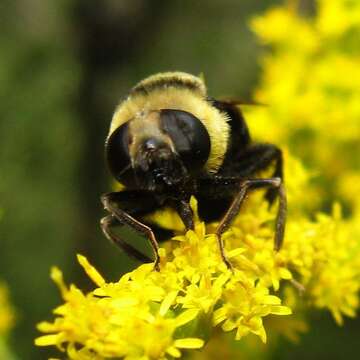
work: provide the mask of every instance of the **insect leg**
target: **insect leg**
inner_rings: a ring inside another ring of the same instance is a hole
[[[124,241],[121,237],[111,231],[111,228],[116,226],[120,224],[120,223],[114,215],[109,215],[103,218],[102,218],[100,222],[102,230],[107,238],[116,245],[120,247],[130,256],[142,262],[152,262],[152,260],[147,256],[129,244]]]
[[[151,228],[136,219],[127,212],[119,207],[121,204],[121,197],[128,199],[128,206],[132,201],[137,200],[138,205],[143,204],[143,206],[147,205],[150,210],[154,205],[149,198],[137,199],[138,195],[134,193],[128,192],[114,192],[112,193],[108,193],[101,196],[101,200],[105,208],[113,217],[117,219],[119,223],[127,225],[146,236],[150,242],[154,253],[155,263],[154,265],[156,270],[159,270],[159,254],[158,256],[159,245]],[[130,252],[127,251],[133,247],[129,245],[123,246],[124,241],[116,241],[115,243],[121,247],[130,255],[134,256],[140,260],[142,254],[136,249],[136,254],[130,250]],[[109,232],[109,225],[102,225],[105,235],[108,236]],[[146,200],[148,200],[148,204],[146,204]],[[142,258],[145,259],[145,254]],[[143,201],[140,204],[139,201]],[[107,230],[107,233],[104,231]]]
[[[177,201],[173,204],[176,210],[183,222],[186,228],[186,230],[193,230],[194,228],[193,212],[188,201],[184,200],[179,200],[181,201]]]
[[[222,239],[222,235],[231,224],[233,220],[238,213],[248,191],[254,189],[267,187],[276,189],[279,197],[279,206],[276,219],[276,223],[274,248],[277,252],[280,249],[283,241],[287,206],[285,190],[280,178],[274,177],[276,178],[262,179],[251,179],[243,180],[240,184],[239,190],[226,213],[221,220],[217,228],[215,233],[217,237],[222,258],[228,268],[231,268],[231,264],[227,258],[224,249],[224,243]]]
[[[279,148],[272,144],[261,143],[250,146],[236,157],[236,161],[232,163],[234,167],[232,170],[232,174],[236,173],[239,177],[249,177],[253,176],[260,171],[265,170],[272,164],[274,164],[274,171],[271,176],[283,179],[283,159],[282,152]],[[270,188],[267,192],[265,196],[271,205],[277,196],[277,192],[276,188]]]

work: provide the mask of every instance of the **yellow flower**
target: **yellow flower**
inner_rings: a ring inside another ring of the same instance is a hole
[[[170,308],[176,297],[176,293],[163,294],[161,303],[156,301],[159,297],[152,287],[147,287],[144,272],[145,265],[122,279],[119,283],[113,284],[104,283],[100,274],[89,264],[85,258],[79,256],[80,263],[93,280],[101,286],[94,291],[86,295],[74,286],[67,288],[63,281],[61,272],[55,267],[52,271],[52,277],[60,289],[66,303],[53,311],[58,317],[54,323],[43,322],[39,324],[39,329],[48,334],[37,339],[36,344],[40,346],[55,345],[64,350],[63,344],[67,343],[66,349],[71,359],[93,359],[95,354],[96,359],[119,357],[127,359],[167,359],[167,354],[176,357],[181,357],[180,349],[200,348],[204,340],[190,337],[173,338],[174,332],[194,319],[198,314],[198,310],[190,309],[175,313]],[[142,295],[133,285],[142,286]],[[148,275],[151,271],[145,271]]]
[[[314,51],[318,46],[318,40],[314,33],[315,29],[310,26],[306,20],[299,17],[292,7],[288,6],[287,8],[274,8],[267,12],[265,16],[260,16],[253,20],[252,25],[257,34],[259,35],[262,42],[266,44],[276,44],[289,50],[293,48],[300,49],[303,51]]]
[[[335,205],[332,216],[318,213],[316,222],[304,220],[295,225],[291,224],[288,228],[289,240],[285,246],[284,255],[290,259],[289,267],[296,267],[301,277],[301,283],[305,286],[308,299],[317,307],[329,309],[338,323],[342,324],[342,315],[355,316],[355,312],[359,305],[358,300],[358,295],[360,287],[360,277],[359,256],[360,252],[359,227],[354,226],[355,220],[342,220],[339,206]],[[300,232],[300,238],[297,242],[292,241],[292,237],[299,236]]]
[[[281,305],[281,299],[270,294],[271,281],[260,281],[267,270],[259,265],[263,260],[251,259],[245,260],[244,253],[250,249],[246,246],[229,251],[229,257],[236,264],[243,264],[233,274],[222,262],[215,236],[206,234],[205,225],[197,219],[195,229],[173,239],[171,249],[166,253],[162,248],[161,255],[161,272],[153,271],[153,264],[145,264],[125,275],[117,283],[107,283],[96,269],[82,256],[78,256],[79,262],[96,285],[94,290],[86,294],[73,285],[67,287],[64,283],[61,272],[55,267],[52,271],[52,277],[59,287],[65,303],[54,310],[57,319],[52,323],[39,323],[39,329],[48,334],[37,339],[36,344],[40,346],[54,345],[62,350],[66,350],[70,359],[89,358],[95,353],[99,359],[114,357],[123,357],[127,359],[165,359],[168,355],[179,357],[181,348],[202,348],[205,339],[198,336],[199,333],[204,335],[202,328],[212,320],[214,326],[221,323],[224,330],[228,331],[236,328],[236,339],[250,332],[255,333],[265,341],[266,337],[262,322],[262,318],[270,314],[282,315],[291,313],[290,309]],[[278,282],[283,276],[281,271],[273,275]],[[196,213],[196,202],[192,198],[192,206]],[[269,239],[268,253],[273,253]]]
[[[328,36],[340,36],[354,28],[360,29],[360,8],[358,0],[337,1],[333,1],[319,0],[319,14],[318,18],[317,25],[320,31]]]
[[[123,357],[127,359],[164,359],[168,356],[180,356],[180,349],[184,347],[200,348],[206,339],[203,333],[204,326],[220,326],[225,331],[235,331],[235,338],[240,339],[249,333],[257,334],[265,343],[266,335],[263,319],[269,315],[291,315],[290,308],[282,304],[281,297],[273,294],[285,280],[288,285],[294,274],[306,288],[306,294],[315,307],[327,307],[340,323],[343,315],[353,316],[358,305],[357,294],[359,287],[360,262],[355,254],[359,254],[358,241],[346,241],[350,229],[341,218],[339,208],[335,207],[332,217],[320,213],[315,222],[293,218],[289,218],[287,240],[282,251],[275,253],[273,247],[272,220],[275,212],[269,209],[260,196],[255,196],[247,204],[233,225],[225,235],[229,256],[235,267],[234,273],[228,270],[221,260],[215,236],[206,234],[205,225],[197,220],[195,230],[174,238],[168,251],[161,250],[161,271],[155,272],[152,264],[145,264],[125,275],[117,283],[106,283],[102,276],[82,256],[77,258],[97,287],[86,295],[73,284],[68,288],[63,282],[61,272],[55,268],[51,275],[60,288],[65,303],[53,311],[57,317],[53,323],[41,323],[38,329],[49,334],[36,339],[36,345],[55,345],[68,352],[70,359],[89,358],[95,354],[98,358]],[[192,198],[192,206],[196,213],[196,203]]]
[[[266,342],[266,333],[262,321],[262,317],[272,314],[281,315],[287,315],[291,314],[291,310],[285,306],[280,306],[281,302],[280,298],[269,294],[269,289],[244,278],[243,274],[236,272],[231,279],[225,286],[223,298],[223,305],[218,308],[214,313],[214,324],[216,325],[224,321],[222,327],[224,331],[230,331],[237,328],[235,339],[237,340],[251,332],[259,336],[263,342]]]
[[[252,132],[256,138],[288,146],[292,154],[304,160],[316,175],[322,173],[317,182],[319,186],[312,188],[328,203],[334,200],[341,200],[340,184],[342,176],[349,170],[360,166],[354,155],[360,152],[360,121],[360,41],[360,2],[356,0],[317,0],[316,16],[306,18],[299,15],[293,1],[284,1],[287,5],[274,8],[252,21],[252,27],[261,41],[271,45],[271,52],[267,53],[261,60],[263,71],[261,83],[255,94],[256,100],[270,105],[268,107],[247,109],[247,117]],[[328,193],[322,194],[325,187]]]

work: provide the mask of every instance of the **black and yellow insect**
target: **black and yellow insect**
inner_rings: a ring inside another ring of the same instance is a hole
[[[267,188],[266,197],[270,204],[279,196],[279,205],[276,222],[275,239],[275,250],[280,249],[284,235],[286,211],[286,198],[283,183],[283,163],[281,150],[272,144],[252,143],[246,122],[236,102],[216,100],[208,96],[204,82],[199,78],[189,74],[180,72],[168,72],[150,76],[136,85],[130,92],[127,98],[118,106],[112,119],[105,147],[108,166],[115,179],[125,186],[124,190],[105,194],[101,197],[104,207],[110,214],[102,219],[101,226],[106,236],[132,256],[144,262],[152,260],[112,231],[112,227],[126,224],[141,233],[150,240],[155,255],[155,267],[158,268],[158,251],[157,230],[144,220],[147,215],[162,207],[174,208],[188,230],[194,227],[192,211],[189,202],[191,195],[197,197],[200,217],[205,221],[220,220],[216,231],[221,255],[227,266],[232,267],[226,256],[221,237],[239,211],[248,191],[259,188]],[[272,178],[259,178],[256,174],[270,166],[274,165]]]

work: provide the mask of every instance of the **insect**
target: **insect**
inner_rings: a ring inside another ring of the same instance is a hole
[[[286,213],[286,196],[283,181],[283,160],[281,151],[276,145],[252,142],[247,125],[236,101],[221,101],[209,97],[204,82],[198,77],[182,72],[167,72],[150,76],[136,85],[130,92],[128,96],[117,108],[113,116],[105,147],[106,159],[111,173],[115,179],[125,186],[125,190],[107,193],[100,198],[109,215],[101,219],[101,227],[106,236],[130,255],[143,262],[151,261],[151,259],[127,242],[120,236],[114,233],[113,228],[120,225],[128,225],[149,239],[154,253],[155,268],[159,269],[157,230],[143,220],[147,215],[162,207],[170,207],[176,211],[187,229],[194,229],[193,213],[189,203],[192,194],[197,198],[200,218],[205,221],[220,220],[216,232],[221,257],[229,269],[233,268],[226,256],[222,235],[238,213],[245,198],[250,190],[266,188],[265,196],[271,205],[278,196],[279,202],[275,228],[274,250],[279,250],[283,242]],[[257,178],[258,172],[270,167],[274,165],[272,178]]]

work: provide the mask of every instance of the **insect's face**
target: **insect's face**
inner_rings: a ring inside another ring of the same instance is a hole
[[[151,191],[163,191],[167,188],[171,188],[187,181],[189,177],[200,171],[208,159],[210,148],[210,138],[203,124],[190,113],[179,110],[164,109],[159,111],[140,112],[135,118],[123,124],[110,135],[106,145],[107,157],[110,169],[115,178],[129,187],[143,189]]]

